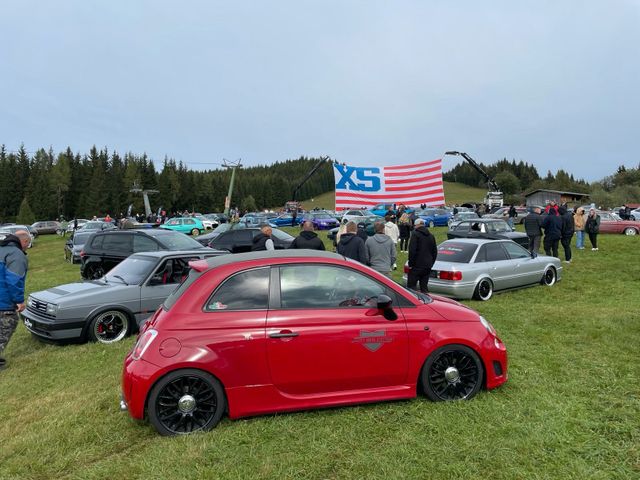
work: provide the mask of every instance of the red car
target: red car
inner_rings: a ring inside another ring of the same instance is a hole
[[[630,220],[623,220],[615,214],[608,212],[599,211],[597,212],[601,219],[599,233],[612,233],[630,235],[636,235],[640,233],[640,221]],[[585,213],[585,222],[589,212]]]
[[[474,311],[450,299],[412,292],[361,264],[329,252],[288,250],[231,255],[191,262],[191,273],[147,323],[124,363],[121,407],[137,420],[147,416],[158,432],[167,436],[214,428],[226,411],[231,419],[274,412],[290,411],[415,397],[420,391],[433,401],[470,399],[482,388],[492,389],[507,381],[507,352],[492,326]]]

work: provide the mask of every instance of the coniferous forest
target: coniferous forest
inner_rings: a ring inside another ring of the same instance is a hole
[[[230,169],[191,170],[181,162],[165,158],[159,171],[148,155],[124,154],[94,147],[87,153],[73,152],[69,147],[63,152],[41,149],[31,154],[22,146],[14,152],[0,145],[0,222],[20,221],[27,223],[43,219],[86,217],[123,214],[131,204],[135,213],[144,212],[142,195],[129,191],[135,186],[160,191],[150,196],[152,210],[162,208],[169,212],[180,211],[218,212],[223,210],[231,175]],[[589,193],[593,202],[604,207],[613,207],[628,202],[640,202],[640,169],[620,167],[614,174],[596,182],[588,183],[561,169],[542,178],[532,164],[504,159],[489,165],[479,165],[495,179],[509,202],[520,203],[522,193],[537,188],[544,188]],[[243,167],[236,172],[232,203],[245,211],[283,206],[291,198],[294,188],[321,159],[303,157],[266,166]],[[324,163],[298,193],[297,199],[307,199],[335,189],[331,163]],[[486,187],[486,180],[465,161],[443,174],[444,181],[461,183],[476,187]]]

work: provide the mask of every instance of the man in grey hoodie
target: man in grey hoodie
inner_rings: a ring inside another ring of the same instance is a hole
[[[367,239],[365,243],[365,248],[367,260],[367,264],[377,271],[387,276],[391,276],[392,267],[396,261],[396,250],[394,242],[389,236],[384,234],[385,226],[384,222],[380,221],[374,223],[374,230],[375,234]]]

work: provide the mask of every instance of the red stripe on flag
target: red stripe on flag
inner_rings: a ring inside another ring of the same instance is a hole
[[[353,201],[344,201],[340,202],[336,199],[336,209],[358,209],[364,206],[374,206],[380,203],[394,203],[392,202],[382,202],[369,200]],[[407,206],[417,206],[425,203],[428,206],[439,206],[444,204],[445,196],[438,196],[440,197],[428,198],[430,199],[420,198],[409,201],[403,201],[402,203]]]
[[[408,171],[404,172],[384,172],[385,178],[390,177],[402,177],[411,175],[431,173],[432,172],[440,172],[442,168],[438,166],[419,170]]]
[[[336,192],[336,200],[338,199],[351,198],[356,199],[379,200],[379,203],[397,203],[397,200],[401,199],[422,197],[423,198],[435,195],[441,195],[444,193],[443,189],[434,189],[433,193],[427,194],[422,192],[402,194],[396,194],[392,195],[384,194],[377,195],[373,194],[349,194],[340,192]]]
[[[441,174],[439,172],[438,174],[428,175],[430,176],[412,178],[402,179],[385,179],[385,185],[395,185],[413,183],[417,183],[441,178]],[[405,188],[411,188],[410,186]]]
[[[398,166],[394,166],[384,167],[384,170],[398,170],[414,168],[433,165],[439,162],[441,162],[441,159],[437,159],[432,161],[406,165]]]
[[[436,182],[428,183],[409,187],[405,186],[387,187],[386,190],[388,192],[394,192],[399,191],[404,192],[417,190],[420,191],[431,191],[435,190],[442,191],[442,182],[438,181]]]

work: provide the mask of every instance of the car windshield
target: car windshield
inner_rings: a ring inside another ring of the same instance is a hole
[[[132,255],[120,263],[106,274],[103,279],[110,283],[125,283],[130,285],[135,284],[139,284],[150,274],[152,270],[157,264],[157,260],[152,257],[139,255]]]
[[[506,222],[502,221],[498,221],[500,222],[488,222],[487,225],[487,230],[491,232],[502,233],[509,232],[513,231],[512,230]]]
[[[293,241],[294,239],[295,238],[282,230],[274,229],[272,231],[273,236],[278,239],[282,240]]]
[[[469,263],[477,248],[477,244],[473,244],[451,241],[446,241],[438,246],[438,251],[437,260],[440,261],[456,263]]]
[[[87,230],[99,230],[103,228],[104,226],[109,225],[104,222],[102,222],[90,221],[85,223],[82,227],[82,229]]]
[[[328,214],[315,214],[314,217],[316,219],[334,219],[333,217]]]

